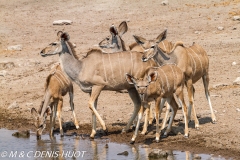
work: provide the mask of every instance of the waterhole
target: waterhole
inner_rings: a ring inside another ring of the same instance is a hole
[[[70,159],[98,160],[144,160],[151,159],[147,156],[154,150],[143,145],[136,145],[120,144],[111,142],[110,139],[96,139],[92,142],[89,137],[81,136],[67,136],[61,137],[58,135],[51,139],[48,135],[42,135],[41,140],[37,140],[35,133],[30,133],[30,138],[18,138],[11,135],[17,131],[4,129],[0,129],[0,159],[40,159],[57,159],[61,160]],[[215,155],[201,154],[194,154],[188,151],[175,151],[167,150],[168,156],[167,158],[163,158],[160,160],[195,160],[199,159],[204,160],[225,160],[225,158],[220,156]],[[121,153],[124,155],[117,155]]]

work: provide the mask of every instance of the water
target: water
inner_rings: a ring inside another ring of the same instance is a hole
[[[143,148],[142,146],[138,146],[123,144],[112,143],[109,139],[97,139],[93,141],[90,141],[89,138],[84,139],[84,138],[76,136],[66,136],[61,138],[59,135],[56,135],[52,141],[48,135],[43,135],[41,140],[36,140],[35,134],[31,134],[29,138],[17,138],[11,135],[16,131],[0,129],[0,159],[15,159],[13,160],[22,159],[50,159],[63,160],[67,159],[102,160],[124,160],[128,159],[133,160],[143,160],[148,159],[148,155],[152,149],[148,148]],[[173,155],[168,157],[168,160],[193,160],[195,155],[187,151],[186,152],[176,151],[172,151]],[[201,158],[201,160],[226,160],[222,157],[212,157],[211,155],[203,154],[198,154]],[[128,151],[128,156],[120,155],[116,155],[124,151]],[[107,143],[108,147],[105,147]]]

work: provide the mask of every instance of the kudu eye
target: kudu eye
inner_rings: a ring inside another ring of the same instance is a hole
[[[53,43],[50,45],[56,46],[57,44],[58,43]]]
[[[109,40],[109,38],[106,38],[106,40]]]
[[[154,49],[154,46],[151,46],[152,49]]]

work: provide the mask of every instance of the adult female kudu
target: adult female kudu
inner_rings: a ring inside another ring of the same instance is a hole
[[[37,112],[35,108],[31,108],[31,113],[35,121],[34,123],[36,128],[37,128],[37,136],[39,139],[46,125],[45,122],[46,118],[50,113],[50,136],[54,135],[53,134],[53,130],[55,122],[55,118],[57,114],[60,128],[60,135],[63,136],[63,132],[61,120],[61,114],[63,102],[63,96],[65,96],[68,92],[70,100],[69,101],[73,115],[76,128],[78,129],[79,127],[74,110],[73,95],[73,87],[72,83],[61,69],[60,64],[56,64],[58,65],[54,66],[50,73],[46,79],[45,86],[45,90],[44,99],[41,104]],[[43,109],[43,106],[47,106],[47,109]],[[43,115],[43,118],[41,118],[41,115]]]
[[[125,43],[122,38],[123,33],[127,32],[127,24],[124,20],[119,26],[119,32],[122,34],[118,34],[118,31],[115,26],[111,26],[109,30],[110,30],[111,36],[109,36],[105,38],[99,43],[99,47],[103,48],[104,49],[106,48],[111,49],[112,52],[119,50],[126,51],[126,48]],[[166,34],[161,33],[153,42],[157,41],[155,40],[159,41],[159,45],[158,46],[165,52],[170,52],[170,50],[176,47],[172,43],[165,40],[166,36]],[[153,119],[152,114],[152,108],[148,107],[147,107],[145,119],[143,129],[141,133],[142,134],[146,134],[147,130],[148,122],[150,123],[148,124],[152,124]],[[129,47],[131,51],[144,52],[144,48],[136,42],[135,42],[130,45],[129,46]],[[163,122],[162,129],[165,128],[167,118],[169,110],[170,110],[170,105],[169,107],[167,103],[167,108],[168,108]],[[154,65],[155,66],[159,66],[154,60],[150,59]]]
[[[102,90],[117,91],[127,89],[130,96],[134,104],[134,112],[124,130],[128,130],[133,121],[137,114],[140,108],[141,102],[140,98],[136,90],[133,85],[128,84],[125,79],[125,73],[130,73],[134,76],[139,77],[143,76],[146,68],[153,65],[150,60],[146,63],[142,62],[141,58],[143,54],[136,52],[127,51],[108,54],[109,53],[104,53],[100,50],[94,49],[88,52],[86,56],[82,59],[78,59],[74,49],[69,41],[70,37],[68,33],[64,33],[60,31],[57,34],[58,37],[56,41],[50,44],[45,48],[40,53],[43,57],[53,55],[59,54],[61,65],[64,71],[69,77],[73,81],[78,84],[82,91],[90,94],[90,98],[88,103],[89,107],[92,111],[92,132],[90,136],[92,139],[96,133],[96,124],[95,115],[96,115],[104,131],[106,131],[106,127],[104,122],[100,116],[96,109],[97,105],[97,101],[100,94]],[[47,106],[43,106],[43,111],[41,115],[41,119],[43,117],[43,113],[47,110]]]
[[[121,22],[117,29],[113,24],[109,29],[111,35],[105,38],[99,43],[99,47],[105,52],[112,53],[122,51],[127,51],[125,43],[122,38],[123,34],[124,34],[127,32],[128,28],[126,21],[122,21],[124,22]],[[146,114],[142,134],[145,134],[147,131],[148,122],[150,124],[152,124],[153,118],[152,114],[152,110],[149,106],[146,111]],[[138,52],[141,51],[143,50],[134,50]],[[137,117],[136,116],[135,122],[137,121]],[[155,63],[154,60],[153,63]],[[122,94],[122,91],[121,92]],[[135,126],[135,123],[134,124]]]
[[[188,125],[187,118],[186,113],[187,115],[187,109],[186,105],[184,101],[183,93],[184,81],[184,75],[180,68],[172,64],[168,64],[170,65],[166,65],[159,67],[152,67],[148,69],[143,77],[136,78],[131,75],[126,74],[126,79],[130,84],[134,84],[136,89],[140,95],[143,105],[147,104],[151,101],[155,100],[157,104],[156,107],[156,142],[159,142],[160,135],[159,126],[159,117],[161,113],[163,106],[166,100],[172,108],[172,115],[170,119],[168,127],[164,134],[165,137],[171,130],[172,123],[178,109],[178,106],[175,100],[174,95],[176,95],[180,105],[184,107],[182,107],[185,123],[185,132],[184,137],[188,137]],[[138,132],[139,124],[139,120],[134,134],[131,140],[131,143],[134,143]],[[159,103],[160,105],[160,114],[159,111]],[[138,115],[143,116],[142,115],[143,112]]]
[[[187,88],[188,95],[189,101],[188,118],[190,121],[191,115],[191,110],[193,107],[193,112],[195,123],[195,128],[199,129],[199,122],[196,115],[194,101],[194,96],[195,90],[193,84],[199,80],[201,78],[202,78],[205,90],[205,94],[208,101],[211,113],[212,120],[212,124],[216,122],[216,118],[212,107],[208,88],[209,82],[209,61],[208,57],[206,53],[202,47],[194,43],[192,46],[188,47],[188,48],[180,45],[176,49],[172,50],[171,50],[169,54],[164,53],[158,46],[159,41],[149,41],[144,38],[138,36],[134,36],[135,39],[137,43],[143,47],[145,51],[142,60],[145,62],[153,58],[159,65],[163,65],[169,63],[175,63],[182,70],[185,75],[185,84]],[[166,29],[163,33],[164,34],[168,33]]]

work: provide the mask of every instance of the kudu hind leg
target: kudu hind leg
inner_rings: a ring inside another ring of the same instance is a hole
[[[212,123],[216,123],[216,117],[213,110],[212,106],[209,92],[208,88],[209,84],[209,79],[208,75],[206,76],[205,74],[202,78],[204,86],[205,92],[206,97],[208,101],[211,113],[212,121]]]
[[[63,104],[63,99],[61,98],[59,98],[57,108],[57,113],[56,114],[58,118],[60,131],[60,136],[63,137],[64,136],[62,126],[61,116],[61,112]]]
[[[184,134],[185,139],[186,137],[187,139],[189,135],[187,134],[189,133],[188,128],[188,122],[187,109],[186,102],[185,104],[183,92],[180,92],[180,93],[177,98],[177,99],[179,103],[179,105],[183,106],[182,107],[182,111],[184,116],[185,127]]]
[[[140,109],[141,105],[141,100],[138,93],[135,88],[132,88],[128,90],[129,95],[132,100],[134,104],[134,109],[133,113],[126,126],[122,131],[122,133],[123,133],[129,130],[130,127],[133,122],[133,121],[137,115]]]
[[[55,126],[56,115],[57,111],[58,102],[54,102],[53,105],[52,113],[50,114],[52,114],[51,118],[52,116],[52,121],[50,121],[50,136],[53,136],[54,135],[53,131]]]
[[[191,110],[193,110],[193,114],[195,123],[195,128],[198,129],[199,129],[199,121],[198,121],[195,109],[194,100],[194,91],[192,81],[190,78],[186,83],[188,95],[189,100],[188,115],[188,119],[190,122],[191,118]]]
[[[145,111],[145,117],[144,122],[143,129],[141,133],[141,134],[145,135],[147,131],[149,119],[151,112],[151,105],[149,102],[148,105],[146,106],[148,106]]]
[[[89,103],[89,108],[91,109],[92,113],[92,132],[90,136],[90,138],[94,138],[94,137],[96,133],[96,123],[95,116],[96,116],[100,123],[104,131],[108,130],[106,128],[106,127],[105,123],[99,114],[96,109],[97,107],[97,100],[104,86],[93,86],[92,89],[91,95],[90,99],[88,103]]]
[[[151,105],[151,103],[149,103],[150,107],[149,109],[148,122],[150,125],[153,123],[153,118],[154,120],[153,113],[153,109]]]
[[[170,118],[168,126],[162,137],[162,138],[166,138],[167,137],[169,132],[171,131],[173,120],[176,114],[178,108],[175,100],[174,97],[170,97],[166,99],[169,106],[168,105],[167,110],[170,110],[171,107],[172,112]],[[166,110],[166,114],[164,115],[167,115],[168,114]]]
[[[71,108],[74,119],[74,123],[76,127],[77,130],[79,127],[79,126],[76,116],[74,109],[73,96],[73,90],[72,88],[70,92],[69,90],[69,96],[70,100],[69,101]]]

